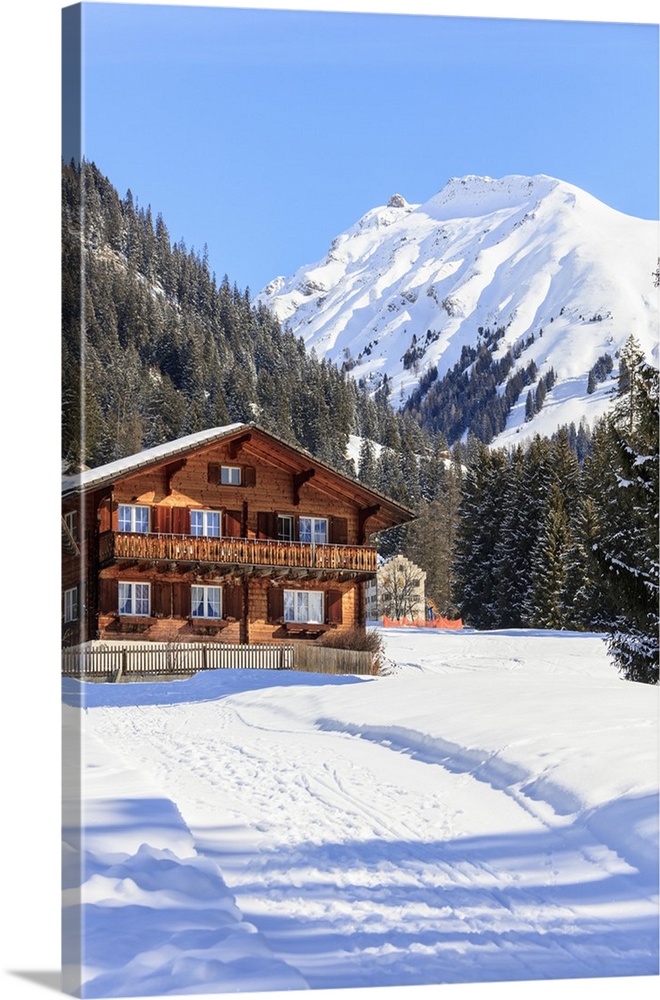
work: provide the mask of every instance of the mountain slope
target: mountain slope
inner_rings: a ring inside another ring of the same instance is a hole
[[[518,433],[551,433],[559,424],[600,415],[610,402],[607,381],[587,394],[588,372],[604,354],[614,355],[632,332],[651,362],[658,365],[658,295],[652,276],[658,254],[658,223],[624,216],[578,188],[547,176],[509,176],[499,180],[472,176],[451,179],[441,191],[422,205],[410,205],[398,194],[385,206],[374,208],[333,241],[327,255],[319,262],[302,267],[289,278],[276,278],[257,297],[311,349],[351,370],[351,374],[375,391],[387,376],[392,403],[403,404],[426,374],[425,383],[441,378],[459,362],[463,347],[477,347],[481,334],[490,337],[495,362],[515,348],[515,374],[534,361],[540,379],[554,370],[556,380],[542,410],[525,422],[525,391],[515,401],[497,444]]]

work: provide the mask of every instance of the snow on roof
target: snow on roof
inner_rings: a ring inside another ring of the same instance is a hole
[[[62,478],[62,494],[67,494],[136,470],[161,459],[169,457],[199,445],[219,439],[247,425],[240,422],[224,426],[203,430],[157,446],[95,468]]]

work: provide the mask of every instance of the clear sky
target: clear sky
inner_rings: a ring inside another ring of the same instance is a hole
[[[333,237],[398,191],[410,202],[426,201],[453,176],[546,173],[577,185],[621,211],[649,219],[658,217],[658,25],[301,10],[83,3],[83,151],[124,195],[129,187],[140,204],[162,214],[172,238],[200,251],[207,243],[211,269],[256,292],[269,280],[323,256]]]

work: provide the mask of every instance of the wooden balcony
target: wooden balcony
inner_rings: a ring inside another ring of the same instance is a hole
[[[321,577],[324,571],[337,573],[375,575],[377,566],[376,547],[330,544],[314,544],[271,540],[223,537],[189,536],[166,534],[106,532],[100,536],[99,557],[102,566],[117,560],[198,564],[211,564],[248,569],[264,568],[315,571]]]

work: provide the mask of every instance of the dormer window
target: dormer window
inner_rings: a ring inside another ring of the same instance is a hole
[[[223,466],[221,468],[221,476],[220,481],[222,485],[241,485],[241,468],[237,466]]]
[[[120,532],[133,533],[149,533],[149,508],[145,506],[130,505],[120,504],[118,508],[118,529]]]
[[[254,466],[244,465],[229,465],[209,463],[207,471],[208,482],[213,485],[241,487],[245,487],[254,486],[256,482],[256,471]]]

